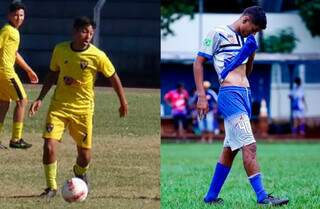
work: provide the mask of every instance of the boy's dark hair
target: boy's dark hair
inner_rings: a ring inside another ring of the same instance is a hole
[[[243,13],[242,16],[246,15],[251,17],[252,22],[256,25],[261,29],[266,29],[267,20],[266,19],[265,11],[259,6],[253,6],[246,8]]]
[[[298,77],[297,76],[294,80],[294,84],[295,82],[299,87],[301,84],[301,79]]]
[[[182,82],[178,82],[180,83],[177,83],[176,87],[177,89],[182,88],[184,88],[184,84]]]
[[[22,2],[18,1],[12,1],[12,2],[9,7],[9,13],[14,12],[20,9],[23,9],[26,13],[26,7]]]
[[[75,30],[78,30],[84,27],[91,25],[94,30],[96,28],[96,24],[93,20],[88,17],[84,16],[81,17],[78,17],[74,20],[73,27]]]

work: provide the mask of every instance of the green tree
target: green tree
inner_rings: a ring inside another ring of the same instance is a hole
[[[320,28],[319,24],[320,18],[320,0],[311,0],[313,1],[307,0],[297,0],[297,2],[300,8],[300,15],[304,21],[306,25],[306,26],[309,30],[311,32],[312,36],[320,36]]]
[[[260,48],[261,48],[260,52],[267,52],[274,53],[278,52],[283,53],[289,53],[293,51],[296,46],[296,42],[299,41],[297,37],[295,35],[292,28],[281,29],[276,35],[270,35],[263,38]]]
[[[192,19],[194,16],[195,5],[196,6],[195,0],[161,0],[161,33],[162,37],[165,37],[169,35],[174,35],[174,31],[170,28],[171,24],[185,15],[187,15]]]

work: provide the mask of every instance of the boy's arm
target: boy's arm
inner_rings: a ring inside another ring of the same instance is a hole
[[[305,109],[307,112],[308,108],[305,97],[303,95],[302,100],[305,106]]]
[[[117,74],[118,73],[114,73],[109,79],[113,88],[117,94],[118,97],[120,102],[120,107],[119,109],[120,117],[123,117],[127,115],[128,113],[128,104],[125,95],[124,90],[121,83],[120,79]]]
[[[207,113],[209,109],[208,107],[208,103],[203,85],[203,65],[207,60],[207,59],[201,56],[197,56],[197,57],[193,65],[194,76],[197,92],[198,100],[197,105],[197,109],[199,117],[201,118]]]
[[[251,73],[253,68],[253,63],[255,55],[255,53],[254,53],[248,58],[248,62],[246,64],[246,74],[247,78]]]
[[[59,74],[59,71],[52,71],[50,70],[46,77],[39,95],[37,99],[34,101],[30,107],[29,112],[29,117],[33,116],[39,109],[41,107],[42,101],[51,88],[56,82],[58,78]]]
[[[25,61],[21,55],[17,52],[16,55],[16,63],[25,71],[26,71],[27,74],[32,84],[33,83],[38,83],[38,78],[36,74],[32,69]]]

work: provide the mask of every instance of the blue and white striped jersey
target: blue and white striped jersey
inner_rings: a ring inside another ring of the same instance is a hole
[[[233,30],[230,26],[224,26],[220,27],[217,27],[208,33],[208,34],[204,39],[199,50],[198,55],[204,57],[209,60],[213,60],[214,67],[218,75],[220,83],[222,83],[223,79],[221,75],[227,64],[231,62],[235,56],[239,53],[246,40],[246,38],[242,36],[238,33]],[[243,64],[247,63],[248,59],[247,57],[242,63]]]

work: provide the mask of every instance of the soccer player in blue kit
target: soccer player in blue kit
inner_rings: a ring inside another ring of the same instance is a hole
[[[230,25],[215,28],[207,35],[202,43],[194,64],[194,74],[198,97],[197,108],[198,114],[201,119],[208,111],[208,103],[203,85],[203,64],[209,60],[212,60],[221,86],[218,95],[218,109],[224,118],[225,134],[223,149],[220,158],[216,166],[215,170],[209,190],[204,198],[204,202],[210,204],[223,204],[223,199],[218,196],[221,189],[230,171],[234,159],[239,150],[242,150],[243,161],[244,167],[251,185],[256,194],[258,204],[276,206],[287,204],[290,200],[274,197],[267,193],[263,185],[259,166],[256,157],[256,142],[253,135],[250,123],[251,109],[251,93],[247,76],[251,73],[257,44],[253,35],[266,28],[266,15],[262,8],[258,6],[253,6],[245,9],[240,18]]]

